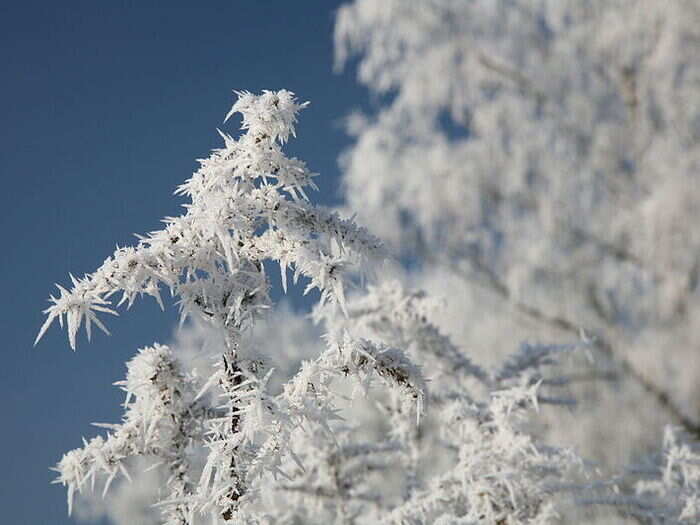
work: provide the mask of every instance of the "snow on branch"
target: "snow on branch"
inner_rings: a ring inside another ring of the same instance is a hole
[[[167,523],[190,524],[193,510],[185,501],[192,494],[193,484],[189,476],[190,467],[185,451],[193,440],[202,439],[205,431],[203,422],[209,417],[208,408],[196,402],[192,379],[184,376],[170,349],[166,346],[156,345],[141,350],[127,365],[128,370],[126,380],[116,383],[126,391],[125,414],[122,424],[95,424],[110,430],[106,437],[96,437],[84,443],[84,447],[66,453],[55,469],[60,474],[55,482],[68,486],[68,501],[70,514],[74,494],[95,486],[99,479],[104,478],[104,496],[115,477],[121,474],[130,479],[127,467],[129,458],[144,456],[166,466],[169,473],[169,493],[167,498],[178,503],[166,509]]]
[[[242,112],[244,133],[238,141],[222,133],[225,145],[200,162],[201,168],[177,191],[192,198],[183,216],[165,218],[165,228],[142,237],[134,247],[119,248],[93,273],[72,281],[71,290],[59,286],[60,296],[50,298],[52,305],[45,311],[47,318],[38,335],[37,343],[56,318],[62,324],[66,318],[70,345],[75,350],[77,333],[84,321],[89,338],[93,323],[106,332],[97,312],[116,314],[115,308],[125,302],[130,307],[137,297],[150,294],[162,306],[160,291],[166,287],[179,301],[183,318],[195,314],[223,328],[241,327],[257,312],[269,305],[268,284],[261,261],[278,261],[286,290],[286,268],[292,265],[295,279],[302,276],[310,280],[309,288],[319,288],[323,299],[344,305],[343,273],[360,262],[384,258],[381,242],[352,222],[308,203],[305,187],[313,187],[312,174],[303,162],[284,155],[280,146],[294,133],[297,112],[308,105],[297,103],[293,93],[283,90],[256,96],[243,91],[229,113]],[[122,292],[121,300],[115,305],[110,297]]]

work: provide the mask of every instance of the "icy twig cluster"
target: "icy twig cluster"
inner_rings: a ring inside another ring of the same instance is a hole
[[[127,365],[128,371],[126,380],[117,383],[127,392],[124,420],[122,424],[95,424],[110,430],[106,438],[96,437],[84,443],[84,447],[66,453],[55,470],[60,473],[56,483],[62,483],[68,487],[68,501],[70,513],[74,492],[83,490],[88,486],[94,490],[96,482],[101,476],[105,476],[103,495],[107,492],[114,478],[120,474],[130,478],[127,468],[129,459],[139,456],[155,457],[168,468],[169,498],[177,503],[167,507],[164,516],[168,524],[191,523],[192,508],[184,501],[192,491],[193,481],[190,477],[190,466],[186,451],[192,442],[204,439],[205,429],[202,423],[209,417],[206,407],[195,400],[196,393],[193,389],[193,378],[184,377],[169,347],[157,345],[142,349]]]
[[[66,322],[71,347],[75,349],[78,330],[84,321],[89,338],[92,323],[107,331],[97,316],[98,312],[116,313],[109,298],[117,292],[123,293],[117,306],[126,303],[129,307],[138,296],[151,295],[162,305],[160,293],[164,287],[179,299],[183,319],[192,314],[203,316],[220,327],[237,331],[255,312],[268,306],[268,287],[262,260],[278,261],[285,285],[287,268],[293,267],[295,280],[302,276],[309,278],[308,289],[319,288],[323,301],[332,300],[344,305],[343,272],[354,263],[384,256],[380,242],[352,222],[309,204],[305,187],[315,188],[311,173],[302,161],[284,156],[280,146],[294,133],[296,113],[306,105],[297,103],[292,93],[283,90],[257,96],[241,92],[230,113],[242,112],[245,133],[238,141],[220,131],[226,147],[214,151],[210,157],[201,161],[201,167],[177,192],[192,198],[184,215],[164,220],[166,227],[141,238],[135,247],[118,248],[95,272],[80,279],[72,278],[72,290],[59,286],[60,297],[51,297],[52,305],[46,310],[47,318],[37,337],[37,342],[55,319]]]
[[[644,480],[637,482],[636,487],[637,496],[639,501],[645,501],[648,507],[650,501],[654,503],[658,515],[670,523],[686,524],[697,523],[700,519],[700,454],[697,445],[692,445],[680,437],[682,433],[678,428],[666,427],[664,438],[661,462],[659,466],[659,472],[655,472],[651,480]]]
[[[314,188],[313,175],[302,161],[284,156],[282,145],[294,132],[297,112],[307,104],[299,104],[292,93],[284,90],[254,95],[242,91],[229,114],[242,113],[244,134],[237,140],[223,133],[224,147],[213,152],[178,192],[191,198],[184,215],[165,219],[165,228],[142,237],[136,246],[117,249],[95,272],[78,279],[71,276],[73,288],[59,287],[60,296],[51,298],[52,305],[46,310],[47,318],[38,335],[37,342],[55,320],[66,322],[70,345],[75,350],[77,334],[83,322],[89,339],[93,323],[107,332],[97,313],[112,313],[123,303],[130,307],[137,297],[150,294],[162,307],[161,292],[165,287],[178,299],[182,319],[195,315],[222,332],[226,343],[214,372],[202,383],[195,378],[180,387],[158,383],[163,374],[146,372],[149,359],[166,363],[153,366],[159,370],[177,370],[163,347],[143,351],[130,369],[127,386],[135,401],[127,401],[127,416],[104,444],[98,437],[80,450],[69,453],[59,466],[60,480],[69,486],[69,498],[100,471],[108,474],[110,481],[119,471],[127,473],[122,460],[133,455],[175,454],[166,461],[173,474],[166,508],[184,506],[172,523],[187,523],[194,509],[208,510],[227,521],[233,518],[246,491],[248,472],[273,468],[275,458],[286,451],[280,444],[261,456],[258,433],[280,434],[273,427],[291,419],[286,411],[279,420],[264,388],[269,375],[255,358],[254,349],[242,348],[242,335],[259,312],[269,307],[269,284],[263,261],[278,262],[286,290],[286,272],[291,267],[295,282],[300,276],[308,280],[307,290],[320,289],[322,303],[330,301],[343,307],[346,272],[359,264],[384,257],[380,241],[352,222],[309,203],[306,188]],[[209,454],[198,483],[192,483],[184,455],[193,435],[175,435],[172,446],[151,446],[151,438],[162,440],[164,432],[156,432],[160,421],[180,422],[186,413],[174,415],[151,408],[158,405],[145,387],[171,396],[158,401],[169,410],[195,411],[197,423],[207,428]],[[205,392],[213,388],[221,401],[211,410],[195,410],[195,398],[185,398],[186,386]],[[384,375],[397,371],[375,356],[375,370]],[[143,385],[133,387],[133,376],[143,376]],[[111,297],[121,291],[122,297],[114,306]]]

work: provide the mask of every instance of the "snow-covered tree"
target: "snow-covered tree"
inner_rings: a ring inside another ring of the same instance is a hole
[[[347,207],[410,261],[411,277],[433,294],[445,295],[448,307],[436,322],[466,348],[473,348],[475,360],[499,359],[506,339],[540,337],[557,340],[584,331],[596,342],[598,366],[584,375],[604,380],[581,386],[581,398],[594,398],[598,408],[592,417],[557,418],[547,423],[558,438],[570,438],[607,463],[621,463],[659,439],[664,423],[680,424],[696,438],[700,437],[698,342],[700,239],[695,225],[700,218],[700,6],[696,1],[458,0],[355,0],[339,10],[336,28],[336,50],[339,67],[357,56],[358,79],[373,92],[379,108],[373,115],[353,114],[347,125],[357,141],[342,159]],[[601,428],[599,419],[613,414],[625,424]]]

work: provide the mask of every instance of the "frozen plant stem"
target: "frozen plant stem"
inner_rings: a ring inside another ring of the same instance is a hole
[[[213,152],[209,158],[200,161],[202,166],[177,192],[192,198],[182,216],[165,218],[165,228],[142,237],[134,247],[119,248],[93,273],[78,279],[71,276],[73,288],[59,287],[59,297],[52,296],[46,320],[37,337],[37,343],[55,319],[66,322],[70,346],[75,350],[78,332],[83,322],[89,339],[93,323],[107,332],[97,313],[117,314],[116,308],[124,304],[129,308],[138,296],[151,295],[163,306],[159,292],[166,287],[178,300],[182,321],[191,315],[212,326],[225,336],[226,345],[214,374],[200,385],[201,379],[187,377],[188,388],[200,390],[199,397],[212,388],[223,401],[226,417],[217,417],[214,406],[199,411],[211,415],[199,421],[208,430],[208,457],[197,488],[192,491],[182,466],[185,449],[196,436],[178,446],[178,453],[169,458],[168,446],[158,446],[171,430],[154,426],[153,401],[141,390],[128,389],[129,395],[137,398],[131,408],[147,407],[148,412],[134,418],[149,421],[148,436],[141,435],[138,426],[120,436],[120,448],[109,462],[124,470],[123,461],[135,454],[160,456],[174,474],[171,502],[164,502],[166,516],[173,505],[185,505],[188,514],[206,510],[228,522],[236,520],[251,464],[259,475],[275,465],[275,456],[260,470],[259,436],[280,428],[288,414],[276,413],[274,400],[260,406],[272,422],[272,427],[243,428],[253,403],[266,398],[266,381],[251,349],[242,347],[241,338],[261,313],[270,306],[269,283],[262,261],[278,262],[286,290],[286,269],[292,269],[295,282],[301,277],[308,281],[307,290],[320,289],[322,303],[330,302],[344,308],[344,288],[348,270],[385,256],[380,241],[352,222],[308,203],[307,188],[317,189],[304,162],[284,155],[281,147],[294,132],[297,112],[308,104],[299,104],[291,92],[283,90],[257,95],[241,91],[227,118],[236,113],[242,114],[244,134],[237,140],[223,133],[224,147]],[[69,498],[102,471],[99,464],[87,459],[105,448],[95,439],[82,450],[73,451],[59,464],[60,481],[69,486]],[[155,444],[150,448],[137,447],[135,443],[146,438]],[[114,306],[110,297],[121,291],[121,300]],[[287,453],[276,447],[271,451],[278,455]],[[109,466],[110,480],[118,472]],[[170,401],[158,410],[169,411]],[[184,523],[182,516],[171,523]],[[144,379],[149,384],[156,376]]]

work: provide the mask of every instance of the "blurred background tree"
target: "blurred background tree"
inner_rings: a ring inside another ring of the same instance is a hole
[[[700,214],[700,5],[691,1],[483,1],[433,0],[422,2],[357,0],[339,9],[335,35],[337,67],[356,67],[359,81],[373,93],[379,109],[368,114],[358,112],[346,121],[357,142],[341,156],[347,206],[405,257],[411,276],[429,291],[444,295],[447,306],[440,325],[481,359],[498,358],[516,339],[555,339],[583,331],[597,341],[597,365],[579,380],[604,379],[578,388],[579,397],[595,406],[587,423],[577,413],[575,425],[549,421],[552,432],[575,442],[595,458],[622,464],[659,437],[664,422],[675,422],[700,437],[700,358],[699,304],[700,236],[696,227]],[[615,425],[600,425],[614,418]]]

